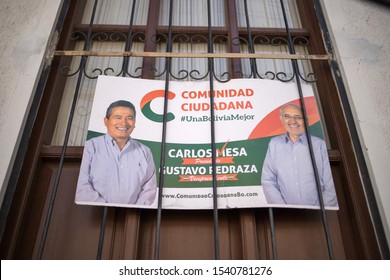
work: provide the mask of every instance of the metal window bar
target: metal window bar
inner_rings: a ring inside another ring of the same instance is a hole
[[[107,217],[108,207],[104,206],[102,219],[99,238],[97,254],[96,260],[101,260],[102,256],[103,246],[104,240],[105,226],[107,222]],[[128,32],[125,44],[125,51],[129,51],[131,49],[132,41],[132,31],[135,12],[135,8],[136,0],[134,0],[132,4],[131,13]],[[123,60],[121,69],[121,73],[122,77],[125,77],[127,73],[129,64],[129,57],[123,57]]]
[[[52,215],[57,192],[64,162],[65,155],[69,138],[73,118],[81,85],[82,77],[88,56],[83,56],[81,57],[79,69],[80,69],[74,94],[67,124],[66,131],[62,148],[61,153],[59,164],[54,183],[52,193],[50,198],[45,220],[43,231],[42,233],[37,255],[38,259],[42,259],[44,249],[47,237],[49,227]],[[90,43],[92,31],[91,31],[95,16],[98,0],[95,0],[89,26],[88,34],[87,35],[84,46],[84,51],[90,50],[91,42]]]
[[[130,19],[128,32],[125,45],[125,51],[130,51],[132,44],[132,33],[133,25],[135,14],[135,10],[136,0],[133,0],[133,2]],[[129,64],[129,57],[123,57],[122,72],[121,71],[122,77],[125,77],[127,73]]]
[[[220,259],[219,248],[218,219],[218,214],[217,191],[217,186],[216,163],[216,149],[215,136],[214,103],[214,99],[213,94],[210,94],[210,115],[211,119],[210,124],[211,141],[212,159],[212,178],[213,200],[213,210],[214,232],[214,241],[215,259],[218,260]],[[208,0],[207,3],[208,30],[208,53],[213,53],[213,45],[211,25],[211,5],[210,0]],[[213,83],[214,66],[214,62],[213,58],[208,58],[208,66],[209,76],[210,92],[212,93],[214,88]]]
[[[307,136],[309,148],[316,184],[320,205],[321,216],[326,237],[328,252],[330,259],[334,259],[334,254],[329,229],[323,197],[321,187],[318,171],[313,149],[313,145],[311,140],[311,136],[307,119],[307,114],[300,80],[299,71],[297,60],[293,59],[291,61],[295,77],[296,77],[297,86],[303,115],[304,119],[305,131]],[[291,54],[295,54],[295,50],[291,35],[284,4],[284,0],[280,0],[281,7],[283,14],[284,21],[287,34],[288,44],[289,50]]]
[[[244,0],[244,12],[245,14],[246,26],[248,34],[248,53],[252,53],[251,54],[255,53],[254,45],[251,32],[251,27],[249,18],[249,14],[248,9],[247,0]],[[256,59],[252,58],[250,60],[251,76],[256,77],[256,73],[258,73],[257,68]]]
[[[275,230],[274,218],[273,214],[273,210],[270,206],[270,208],[268,208],[268,213],[270,230],[271,238],[271,245],[272,259],[276,260],[277,258],[277,248]],[[247,0],[243,0],[244,2],[244,9],[246,24],[248,35],[248,52],[251,53],[255,53],[254,44],[252,39],[250,23],[248,9]],[[257,68],[256,59],[251,58],[253,59],[250,59],[251,75],[254,78],[256,78],[258,73]]]
[[[275,230],[274,219],[273,212],[273,208],[268,208],[269,222],[271,238],[272,257],[273,260],[277,260],[278,259],[277,254],[277,248]]]
[[[101,225],[99,238],[98,247],[97,253],[96,260],[101,260],[102,256],[103,246],[105,230],[106,223],[107,221],[107,217],[108,207],[105,206],[103,209],[103,212]]]
[[[169,75],[171,67],[171,58],[167,57],[165,62],[166,64],[165,89],[164,96],[163,121],[162,135],[160,165],[160,170],[164,170],[165,162],[166,139],[167,125],[168,100],[169,84],[170,79]],[[157,215],[156,228],[155,249],[155,253],[154,257],[157,261],[159,259],[160,247],[160,242],[162,207],[162,197],[164,185],[164,172],[160,172],[159,177],[159,185],[158,202]],[[166,46],[166,53],[172,52],[172,29],[173,7],[173,0],[170,0],[169,7],[169,17],[168,38]]]

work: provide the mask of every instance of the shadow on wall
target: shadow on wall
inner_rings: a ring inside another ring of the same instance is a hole
[[[368,2],[377,3],[383,6],[389,7],[390,9],[390,0],[362,0]]]

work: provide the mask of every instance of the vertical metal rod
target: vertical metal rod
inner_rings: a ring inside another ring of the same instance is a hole
[[[164,172],[163,172],[165,164],[166,144],[167,123],[168,103],[168,98],[169,86],[171,66],[171,58],[166,58],[166,70],[165,85],[164,100],[163,123],[162,133],[161,150],[160,164],[159,183],[158,204],[157,213],[156,230],[155,247],[155,252],[154,257],[157,261],[159,259],[160,245],[161,221],[162,211],[162,197],[164,185]],[[169,25],[167,43],[166,48],[166,52],[172,52],[172,30],[173,8],[173,0],[170,0],[169,15]]]
[[[269,220],[271,238],[272,258],[273,260],[277,259],[277,252],[276,241],[275,228],[273,210],[272,208],[268,208]],[[249,44],[248,49],[249,53],[255,53],[253,40],[252,39],[250,24],[248,9],[247,0],[242,0],[244,1],[245,15],[247,28],[248,36],[248,42]],[[256,77],[257,73],[256,59],[250,59],[251,71],[254,78]]]
[[[213,81],[214,67],[214,63],[213,58],[208,58],[208,65],[210,80],[210,101],[211,133],[211,138],[212,160],[212,172],[213,206],[214,232],[215,257],[216,261],[220,259],[219,248],[218,219],[218,212],[217,189],[216,162],[216,154],[215,131],[215,121],[214,102],[214,98],[213,94],[214,90]],[[213,53],[213,42],[211,26],[211,11],[210,0],[207,1],[208,19],[208,53]]]
[[[334,259],[333,249],[331,240],[331,236],[329,231],[329,227],[327,219],[322,192],[318,171],[315,159],[309,126],[307,120],[307,114],[303,96],[302,89],[299,77],[299,69],[298,64],[296,59],[291,60],[293,68],[294,73],[296,77],[297,84],[300,100],[304,121],[305,129],[308,141],[309,149],[312,163],[315,177],[317,190],[319,198],[321,215],[325,232],[328,249],[329,258]],[[295,54],[294,44],[292,40],[286,14],[284,5],[283,0],[280,0],[286,29],[288,36],[288,43],[290,54]]]
[[[248,36],[248,52],[251,53],[255,53],[253,40],[252,39],[250,23],[248,10],[247,1],[248,0],[244,0],[245,15],[247,28]],[[256,59],[251,58],[250,60],[251,74],[255,79],[257,72],[257,70]]]
[[[96,259],[101,260],[103,248],[104,240],[105,228],[107,221],[107,216],[108,208],[106,205],[103,209],[103,213],[100,231],[98,246],[97,255]],[[136,0],[133,0],[133,3],[131,12],[131,16],[129,26],[128,34],[126,40],[125,47],[125,51],[129,51],[130,50],[132,41],[131,40],[134,15],[135,6]],[[122,74],[123,78],[126,75],[129,62],[129,57],[124,57],[122,67]]]
[[[47,212],[43,230],[39,246],[37,255],[38,259],[42,259],[43,252],[45,245],[46,241],[51,218],[58,189],[59,183],[61,176],[66,151],[70,133],[72,123],[75,110],[80,89],[81,83],[82,78],[87,59],[87,56],[82,56],[80,62],[78,78],[69,116],[63,145],[60,157],[60,160],[54,183],[52,193],[50,198]],[[92,14],[89,26],[88,34],[84,46],[85,51],[90,49],[90,44],[91,32],[94,19],[96,11],[98,0],[95,1]]]
[[[99,240],[98,247],[97,255],[96,259],[99,260],[101,260],[102,254],[103,245],[104,241],[105,227],[107,220],[107,214],[108,208],[106,205],[103,209],[102,223],[101,224]]]
[[[273,208],[269,207],[271,208],[268,208],[269,217],[270,229],[271,236],[272,254],[272,259],[275,260],[277,259],[277,252],[276,241],[275,228],[273,212]]]
[[[131,15],[130,19],[128,32],[125,45],[125,51],[130,51],[132,43],[132,33],[133,23],[134,19],[135,11],[136,0],[133,0],[132,10],[131,11]],[[122,76],[125,77],[127,73],[128,69],[129,61],[130,57],[126,56],[123,57],[122,72]]]

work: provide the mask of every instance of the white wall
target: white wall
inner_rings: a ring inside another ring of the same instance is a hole
[[[0,0],[0,32],[1,36],[0,45],[0,145],[0,204],[2,203],[5,191],[23,129],[32,98],[37,82],[46,49],[62,0],[52,0],[48,1],[38,0]]]
[[[355,120],[359,133],[377,200],[379,205],[388,241],[390,241],[390,233],[389,229],[390,221],[390,7],[367,0],[323,0],[322,4],[328,21],[328,26],[333,37],[333,43],[336,50],[338,61],[342,70],[342,76],[347,87],[350,103],[355,115]]]

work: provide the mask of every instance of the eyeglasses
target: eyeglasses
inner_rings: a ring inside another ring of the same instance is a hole
[[[294,115],[292,116],[288,114],[285,114],[281,116],[284,117],[282,118],[289,120],[293,119],[296,120],[302,120],[303,118],[303,116],[298,115]]]

